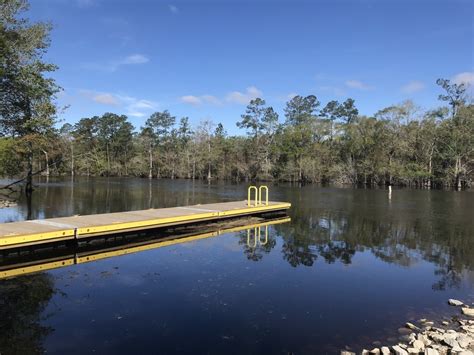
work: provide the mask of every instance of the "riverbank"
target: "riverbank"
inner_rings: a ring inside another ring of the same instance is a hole
[[[474,307],[454,299],[449,299],[448,302],[451,306],[455,307],[457,312],[450,319],[439,322],[435,322],[427,319],[421,319],[416,323],[408,322],[401,328],[397,331],[402,334],[400,343],[391,346],[385,345],[380,345],[371,349],[363,349],[361,355],[376,355],[380,354],[387,355],[391,354],[400,355],[416,354],[435,355],[457,354],[458,355],[474,355]],[[356,353],[349,350],[341,350],[341,355],[356,355]]]

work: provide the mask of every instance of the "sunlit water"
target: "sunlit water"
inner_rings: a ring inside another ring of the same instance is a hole
[[[56,354],[75,353],[202,353],[219,354],[286,353],[306,354],[335,353],[347,345],[355,349],[370,347],[373,341],[395,342],[398,330],[406,321],[422,317],[436,319],[454,314],[455,310],[446,304],[447,298],[457,298],[470,302],[474,301],[474,192],[412,190],[394,190],[389,201],[387,190],[278,185],[270,187],[270,199],[291,202],[292,222],[270,227],[268,244],[252,248],[247,245],[245,232],[229,233],[221,236],[54,270],[48,272],[0,281],[0,353],[29,353],[45,351]],[[51,180],[38,186],[29,210],[25,200],[20,200],[18,207],[0,210],[1,222],[83,214],[111,212],[245,199],[247,184],[208,184],[199,181],[128,179],[83,179],[70,180]]]

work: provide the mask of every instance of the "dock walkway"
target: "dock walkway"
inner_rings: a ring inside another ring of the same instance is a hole
[[[101,214],[66,217],[6,223],[0,224],[0,250],[10,248],[76,239],[86,238],[114,233],[118,233],[179,225],[188,225],[204,221],[219,220],[232,217],[255,215],[270,212],[283,211],[291,207],[291,203],[266,201],[267,202],[258,201],[257,196],[254,204],[247,202],[251,200],[207,204],[168,208]]]

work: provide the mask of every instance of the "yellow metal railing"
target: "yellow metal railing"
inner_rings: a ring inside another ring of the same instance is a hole
[[[266,245],[268,242],[268,225],[264,225],[265,229],[264,239],[262,242],[262,239],[261,226],[255,227],[253,230],[253,238],[252,237],[251,229],[247,229],[247,246],[250,248],[255,248],[257,247],[257,243],[261,245],[262,246]],[[252,244],[251,240],[254,239]]]
[[[248,197],[247,202],[248,206],[252,206],[252,191],[255,191],[254,206],[268,205],[269,203],[269,190],[267,186],[263,185],[262,185],[258,188],[252,185],[248,187]],[[265,200],[263,204],[262,202],[262,192],[265,191]]]

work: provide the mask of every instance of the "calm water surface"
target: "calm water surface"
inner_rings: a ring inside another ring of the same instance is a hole
[[[394,190],[390,201],[386,190],[376,190],[280,185],[270,187],[270,199],[292,202],[291,222],[270,227],[268,244],[252,248],[247,246],[245,232],[229,233],[221,236],[0,281],[0,354],[46,352],[55,354],[114,353],[172,353],[219,354],[286,353],[305,354],[336,353],[346,345],[356,349],[370,347],[374,339],[388,343],[398,336],[397,329],[407,321],[421,317],[439,319],[454,312],[446,303],[447,298],[457,298],[470,302],[474,302],[474,192]],[[84,179],[51,181],[39,185],[29,210],[26,200],[20,200],[18,207],[0,210],[0,222],[121,211],[245,199],[247,184],[205,184],[201,182],[134,179]]]

